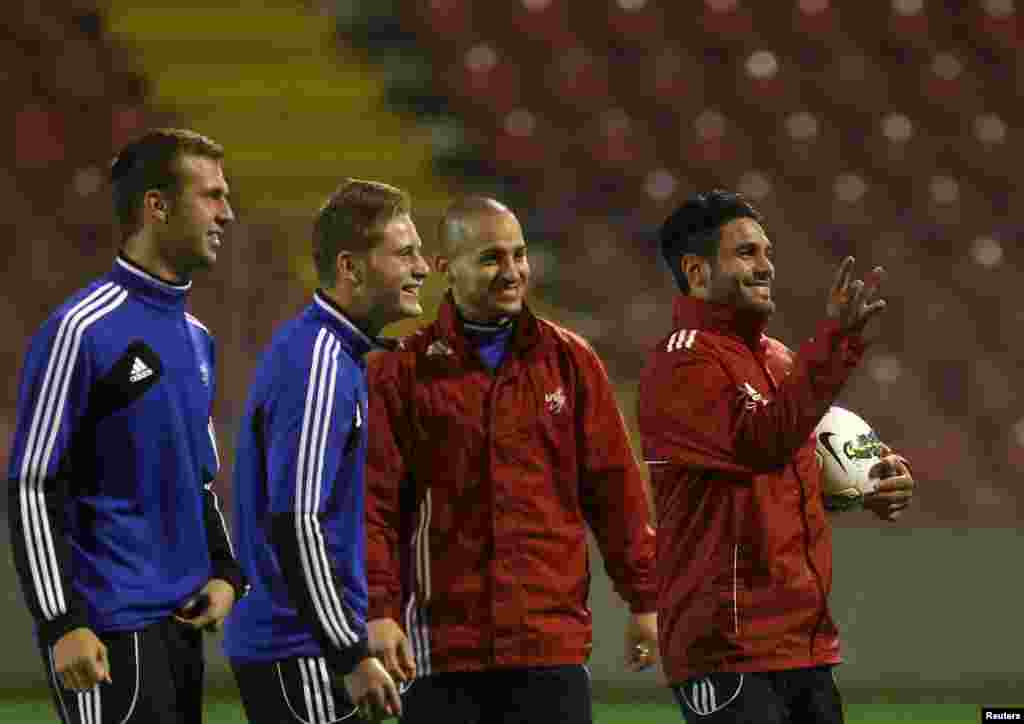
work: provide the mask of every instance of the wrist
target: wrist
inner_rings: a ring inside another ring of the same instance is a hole
[[[71,611],[51,620],[40,622],[38,629],[40,640],[45,647],[50,648],[68,633],[78,629],[90,629],[89,623],[84,611]]]

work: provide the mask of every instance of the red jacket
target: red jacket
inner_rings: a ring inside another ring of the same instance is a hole
[[[450,297],[441,306],[438,320],[403,342],[401,350],[376,354],[369,363],[370,408],[367,495],[369,619],[390,617],[402,624],[414,647],[420,676],[446,671],[583,663],[591,651],[591,615],[587,602],[590,577],[586,528],[593,530],[615,588],[635,612],[655,611],[654,534],[650,526],[647,494],[604,368],[591,347],[577,335],[523,310],[501,366],[491,373],[464,336]]]
[[[639,422],[658,513],[657,559],[660,649],[667,678],[672,684],[713,671],[770,671],[839,663],[839,634],[826,605],[831,586],[831,532],[822,501],[819,472],[814,453],[813,430],[863,355],[862,338],[840,334],[837,322],[825,322],[795,356],[781,343],[763,335],[764,322],[729,307],[681,295],[674,305],[674,332],[657,344],[640,379]]]

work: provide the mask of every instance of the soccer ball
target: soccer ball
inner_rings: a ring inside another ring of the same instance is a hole
[[[864,494],[875,490],[879,480],[869,476],[869,471],[882,458],[884,446],[868,423],[856,414],[840,406],[832,406],[819,423],[814,432],[816,447],[816,454],[820,468],[824,503],[827,510],[842,511],[861,508]]]

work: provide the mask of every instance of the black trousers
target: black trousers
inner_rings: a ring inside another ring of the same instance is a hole
[[[363,721],[354,705],[350,702],[341,679],[332,678],[324,658],[296,657],[268,663],[240,664],[232,663],[232,668],[238,685],[248,721],[252,724],[328,724],[344,721],[348,724],[359,724]]]
[[[76,692],[64,689],[55,672],[51,647],[42,651],[49,684],[60,720],[65,724],[194,724],[202,724],[202,694],[204,667],[202,633],[168,618],[139,631],[105,633],[98,636],[107,648],[112,683],[102,683],[85,692]]]
[[[592,724],[590,676],[583,665],[560,666],[502,669],[474,672],[439,673],[416,680],[403,696],[403,714],[401,724],[544,724]]]
[[[714,673],[687,681],[672,688],[686,721],[692,724],[844,724],[842,700],[829,665],[819,667],[772,672],[744,673]]]

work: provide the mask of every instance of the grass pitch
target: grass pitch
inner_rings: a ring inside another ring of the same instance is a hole
[[[853,703],[847,706],[847,724],[881,724],[891,722],[913,722],[917,724],[966,724],[979,722],[979,706],[968,704],[920,703],[916,704],[875,703]],[[681,724],[683,720],[674,704],[667,702],[603,702],[599,700],[595,702],[595,724]],[[52,724],[58,721],[48,697],[44,692],[35,692],[11,694],[3,691],[0,695],[0,722],[12,724]],[[206,724],[246,724],[238,699],[211,695],[206,702]]]

